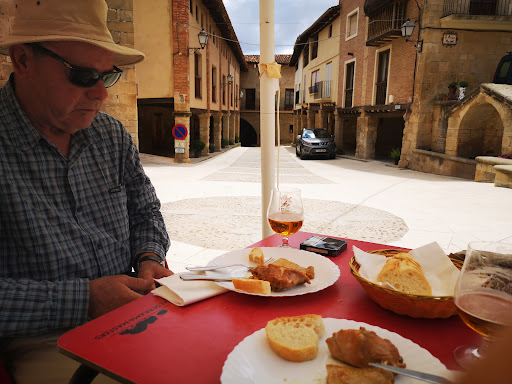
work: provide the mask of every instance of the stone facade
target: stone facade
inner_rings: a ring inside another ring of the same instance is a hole
[[[259,61],[259,56],[255,55],[246,55],[248,71],[241,74],[241,84],[243,96],[240,99],[241,110],[240,113],[240,139],[243,146],[259,146],[261,134],[260,123],[260,82],[258,65]],[[291,55],[276,55],[276,62],[281,65],[281,77],[279,80],[280,98],[279,109],[279,119],[277,119],[277,107],[276,110],[276,145],[278,140],[277,127],[279,123],[279,131],[280,143],[283,145],[289,145],[293,142],[295,137],[293,129],[294,125],[293,106],[293,100],[294,80],[295,68],[288,66]]]

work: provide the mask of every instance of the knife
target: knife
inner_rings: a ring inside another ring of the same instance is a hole
[[[184,275],[180,275],[180,279],[187,281],[197,280],[210,281],[232,281],[233,278],[237,278],[236,276],[222,275],[215,276],[201,275],[192,274],[190,275],[182,274]]]
[[[394,366],[376,363],[369,363],[370,366],[376,367],[393,372],[399,374],[411,377],[427,382],[437,384],[448,384],[453,383],[446,378],[439,376],[408,369],[396,367]]]

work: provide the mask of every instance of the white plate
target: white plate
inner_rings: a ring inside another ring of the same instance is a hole
[[[280,258],[284,258],[304,267],[313,266],[315,271],[315,278],[311,280],[311,284],[302,284],[285,290],[281,292],[273,292],[269,295],[254,294],[234,289],[233,282],[217,282],[218,285],[233,291],[252,295],[278,297],[302,295],[319,291],[332,285],[338,280],[340,273],[339,267],[326,257],[315,253],[292,248],[266,247],[261,247],[266,260],[272,257],[276,260]],[[218,265],[241,264],[249,266],[256,266],[257,264],[250,262],[248,256],[251,249],[247,248],[230,252],[219,256],[210,261],[207,266]],[[211,271],[205,273],[210,276],[223,275],[227,275],[235,277],[241,277],[245,276],[247,269],[238,267],[233,267]]]
[[[221,376],[221,384],[234,384],[255,383],[259,384],[286,383],[290,384],[307,383],[321,384],[326,382],[326,364],[336,361],[330,355],[325,339],[341,329],[358,329],[361,325],[368,330],[373,331],[383,338],[388,339],[397,347],[408,368],[442,376],[450,378],[451,374],[440,361],[423,348],[409,340],[397,334],[375,326],[350,320],[329,318],[323,318],[326,330],[325,335],[320,339],[318,356],[313,360],[299,363],[285,360],[281,358],[273,352],[268,344],[264,328],[257,331],[238,344],[228,356],[224,364]],[[420,383],[417,380],[398,374],[395,379],[396,384]]]

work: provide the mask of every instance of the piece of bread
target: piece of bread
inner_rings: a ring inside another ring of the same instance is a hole
[[[432,296],[432,290],[430,284],[426,278],[419,263],[408,253],[400,253],[388,258],[377,278],[377,282],[389,283],[397,290],[409,294]]]
[[[394,384],[394,373],[378,368],[371,367],[367,368],[359,368],[344,364],[339,365],[337,364],[326,364],[327,372],[327,384]]]
[[[249,260],[254,262],[258,264],[263,264],[264,262],[264,255],[262,249],[258,247],[251,249],[250,253],[249,254]]]
[[[305,268],[299,265],[284,258],[281,258],[276,261],[272,263],[272,264],[300,271],[301,272],[306,274],[310,279],[314,279],[315,275],[314,267],[313,266],[309,266]]]
[[[318,352],[319,337],[323,335],[325,329],[322,317],[314,314],[307,314],[298,316],[277,318],[268,322],[265,328],[267,339],[272,350],[282,358],[290,361],[299,362],[312,360],[317,356]]]
[[[253,293],[269,295],[271,292],[271,287],[270,282],[263,280],[239,278],[234,278],[236,279],[232,279],[233,284],[235,289],[241,290],[246,292]]]

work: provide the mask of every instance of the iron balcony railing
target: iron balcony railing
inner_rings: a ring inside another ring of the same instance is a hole
[[[327,81],[320,81],[316,83],[309,87],[309,91],[310,95],[314,95],[315,100],[316,99],[325,98],[330,98],[331,96],[331,81],[329,80]]]
[[[445,0],[444,3],[442,17],[458,14],[459,15],[484,15],[507,16],[512,15],[512,11],[511,0]]]
[[[405,14],[406,6],[406,1],[400,0],[394,0],[367,16],[369,17],[368,24],[368,35],[366,45],[369,46],[377,46],[383,43],[385,38],[401,36],[401,27],[406,20]]]

